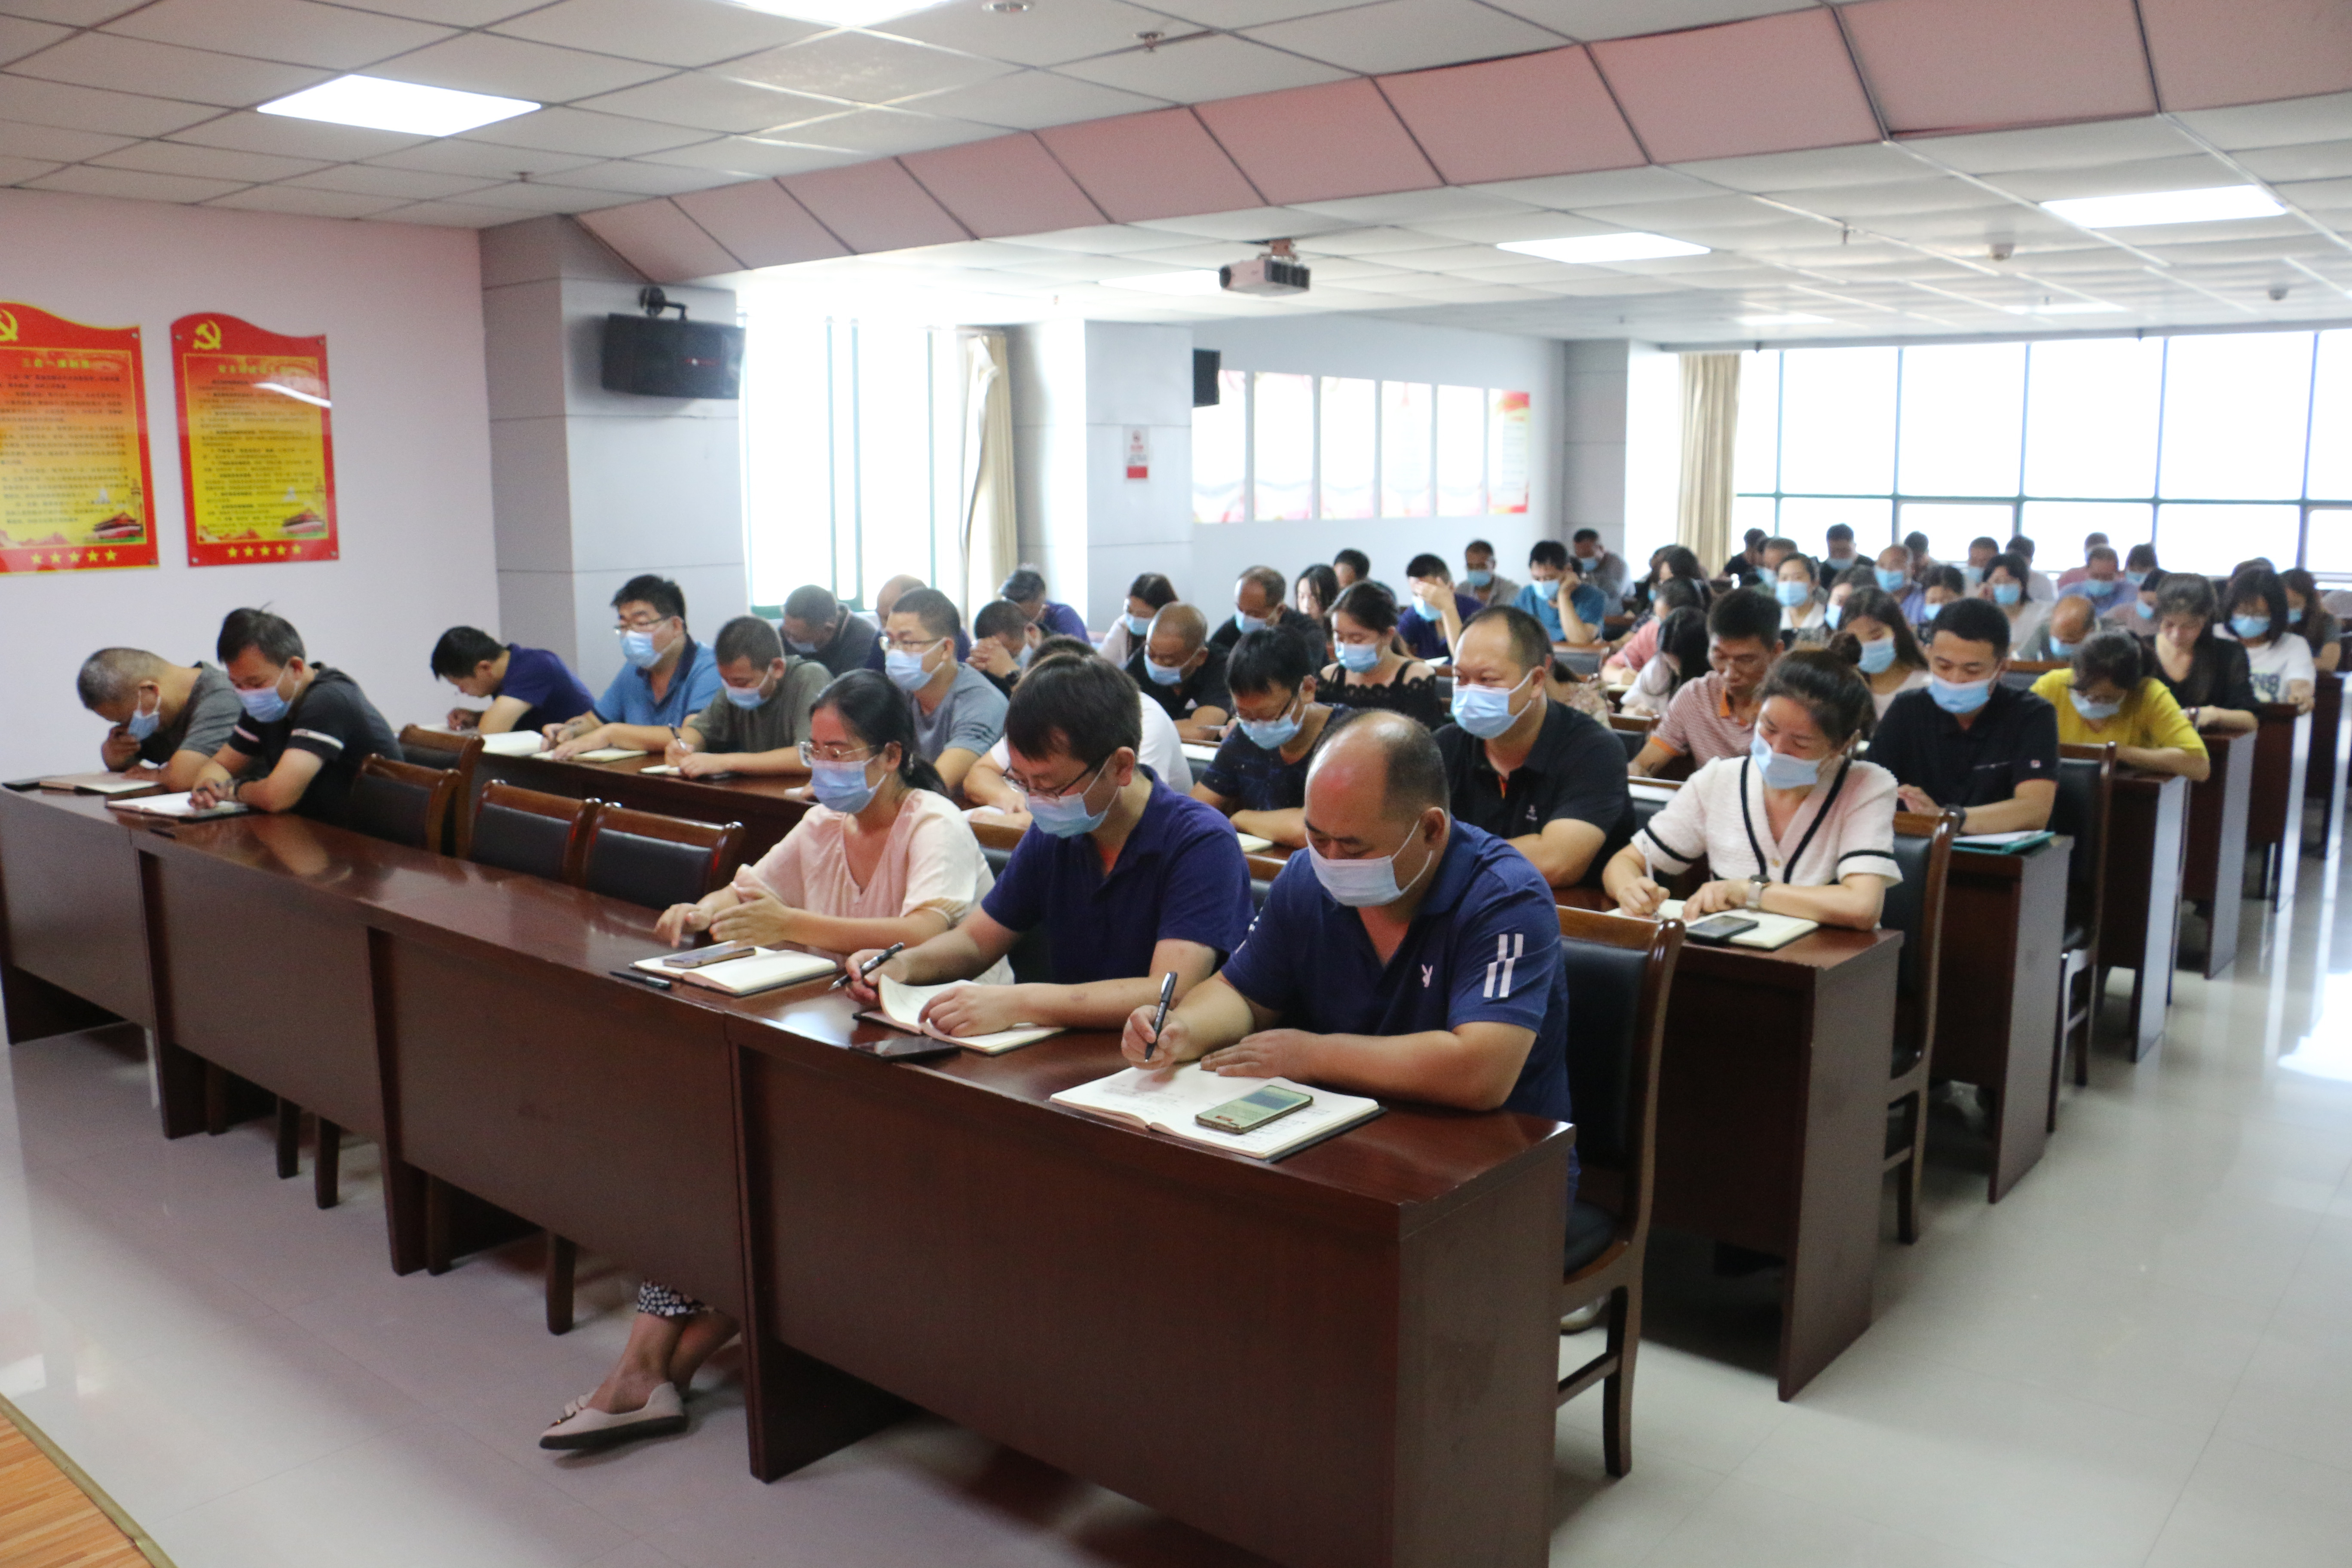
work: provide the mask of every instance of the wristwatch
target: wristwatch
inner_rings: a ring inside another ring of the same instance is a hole
[[[1744,907],[1750,912],[1760,912],[1762,906],[1762,899],[1768,883],[1760,879],[1751,879],[1748,882],[1748,893]]]

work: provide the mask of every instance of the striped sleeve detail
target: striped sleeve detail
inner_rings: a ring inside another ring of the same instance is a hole
[[[306,729],[296,729],[289,734],[289,739],[302,739],[331,746],[339,752],[344,749],[344,742],[337,737],[317,731]]]
[[[1903,880],[1899,864],[1888,851],[1877,848],[1864,848],[1849,851],[1838,858],[1833,875],[1839,879],[1853,874],[1867,874],[1883,878],[1890,883],[1898,883]]]
[[[1660,868],[1677,873],[1687,869],[1704,857],[1704,851],[1686,853],[1671,848],[1655,835],[1651,825],[1644,825],[1635,836],[1645,858],[1654,868]]]
[[[1496,955],[1486,967],[1482,997],[1488,1000],[1507,1000],[1512,994],[1517,962],[1524,954],[1525,932],[1498,933]]]

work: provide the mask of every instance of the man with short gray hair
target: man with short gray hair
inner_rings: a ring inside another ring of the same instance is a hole
[[[181,792],[192,788],[204,766],[227,742],[243,710],[226,673],[208,662],[179,667],[145,649],[109,647],[89,656],[77,676],[77,690],[83,706],[112,725],[100,748],[104,770],[156,778],[165,791]]]

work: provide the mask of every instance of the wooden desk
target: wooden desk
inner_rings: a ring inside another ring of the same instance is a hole
[[[2307,769],[2312,742],[2313,715],[2298,713],[2291,704],[2264,704],[2256,709],[2259,720],[2247,836],[2247,847],[2263,854],[2264,879],[2260,893],[2276,909],[2284,896],[2292,895],[2298,871]]]
[[[2041,1157],[2048,1138],[2047,1107],[2054,1052],[2071,840],[2062,837],[2026,854],[2013,855],[1955,848],[1948,882],[1932,1075],[1975,1084],[1990,1098],[1992,1152],[1988,1199],[1997,1203]]]
[[[2248,733],[2202,735],[2211,761],[2208,779],[2189,788],[2188,839],[2180,889],[2181,898],[2207,908],[2208,938],[2201,963],[2203,976],[2210,980],[2230,967],[2236,956],[2241,921],[2248,830],[2257,736]]]
[[[2162,1041],[2178,942],[2179,909],[2187,833],[2188,781],[2175,776],[2166,778],[2118,769],[2114,783],[2099,963],[2103,969],[2124,968],[2135,973],[2130,1003],[2129,1055],[2137,1062],[2154,1053]]]
[[[146,962],[146,923],[139,863],[121,819],[92,796],[0,789],[0,998],[5,1000],[9,1037],[16,1042],[126,1019],[152,1033],[157,1021],[152,985]]]
[[[2313,848],[2323,858],[2334,854],[2342,838],[2347,787],[2352,784],[2352,712],[2345,702],[2343,672],[2319,674],[2315,679],[2312,746],[2308,763],[2305,799],[2317,801],[2321,806],[2321,835]]]
[[[1656,1142],[1657,1222],[1784,1258],[1778,1374],[1780,1397],[1790,1398],[1869,1326],[1877,1247],[1900,933],[1822,930],[1774,952],[1686,943],[1669,995]],[[1610,907],[1596,889],[1569,889],[1559,901],[1577,909]]]
[[[643,770],[661,763],[660,756],[651,754],[608,763],[555,763],[484,753],[476,777],[481,782],[496,780],[573,799],[597,798],[626,807],[719,825],[740,821],[746,829],[743,859],[755,862],[791,831],[806,810],[807,802],[787,798],[790,782],[772,777],[696,780],[667,775],[645,776]]]

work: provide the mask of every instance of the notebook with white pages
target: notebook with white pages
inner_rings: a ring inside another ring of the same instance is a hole
[[[934,996],[968,982],[956,982],[934,985],[906,984],[884,974],[876,976],[879,1005],[858,1015],[863,1018],[909,1033],[950,1041],[960,1047],[991,1056],[1003,1054],[1060,1032],[1059,1026],[1025,1026],[976,1036],[952,1037],[924,1025],[921,1016],[924,1005]]]
[[[1775,951],[1819,929],[1818,921],[1764,911],[1741,909],[1723,911],[1729,916],[1756,922],[1755,929],[1730,937],[1727,944],[1764,951]],[[1667,900],[1660,906],[1656,919],[1685,920],[1683,900]]]
[[[1203,764],[1213,763],[1216,757],[1218,747],[1196,742],[1182,742],[1180,746],[1181,752],[1191,762]]]
[[[664,963],[670,953],[637,961],[631,967],[649,974],[719,991],[729,995],[741,996],[789,986],[835,973],[839,965],[831,959],[791,950],[757,949],[749,955],[698,968],[677,968]]]
[[[1264,1079],[1222,1076],[1203,1070],[1194,1062],[1166,1074],[1133,1068],[1051,1096],[1054,1103],[1254,1158],[1273,1161],[1380,1116],[1383,1109],[1376,1100],[1313,1089],[1282,1078]],[[1194,1117],[1270,1085],[1311,1095],[1311,1104],[1245,1133],[1232,1133],[1200,1125]]]
[[[1237,830],[1237,837],[1241,848],[1244,854],[1256,854],[1271,849],[1275,842],[1268,838]]]
[[[111,809],[177,820],[206,820],[247,813],[250,808],[239,803],[225,802],[208,809],[199,810],[192,805],[189,791],[129,799],[112,799],[106,802]]]
[[[112,796],[135,792],[155,790],[158,786],[154,777],[129,777],[116,773],[97,773],[54,775],[38,779],[37,787],[45,790]]]
[[[539,755],[547,748],[547,742],[540,731],[514,731],[479,735],[485,752],[489,754],[509,757],[528,757]]]
[[[604,747],[578,753],[569,760],[590,763],[606,763],[625,760],[647,754],[644,749],[619,747]]]
[[[652,765],[639,770],[639,775],[662,777],[687,776],[678,765],[663,763]],[[713,782],[729,779],[738,776],[732,771],[721,770],[693,775],[698,782]]]

